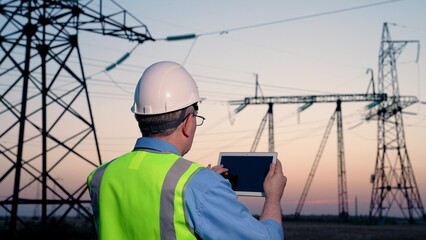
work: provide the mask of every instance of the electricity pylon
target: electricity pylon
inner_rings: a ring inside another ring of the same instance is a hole
[[[380,103],[367,115],[367,119],[378,118],[377,153],[374,172],[371,178],[372,190],[369,214],[371,218],[376,217],[382,223],[394,205],[397,204],[403,215],[409,222],[413,222],[415,218],[422,218],[426,220],[426,217],[421,199],[408,153],[404,130],[402,109],[415,102],[412,100],[407,100],[400,97],[398,78],[396,64],[397,58],[408,43],[420,43],[417,41],[395,41],[391,39],[387,23],[384,23],[382,34],[381,45],[379,55],[379,72],[378,77],[379,89],[379,93],[390,96],[387,100]]]
[[[330,103],[334,102],[337,104],[336,109],[327,127],[325,135],[322,141],[313,165],[304,188],[295,213],[296,218],[300,215],[302,209],[312,182],[320,159],[331,129],[333,123],[336,117],[337,121],[338,165],[337,173],[338,177],[338,211],[339,217],[343,220],[347,220],[349,216],[348,207],[348,195],[346,177],[346,172],[344,148],[341,103],[344,102],[371,102],[376,105],[387,99],[386,94],[344,94],[322,95],[300,96],[294,96],[258,97],[256,93],[256,97],[247,97],[243,100],[235,100],[227,102],[231,105],[239,105],[234,112],[237,113],[249,105],[268,104],[268,110],[265,116],[262,120],[251,149],[251,151],[255,151],[261,135],[267,120],[269,120],[269,151],[274,151],[273,131],[273,113],[272,109],[274,104],[294,104],[303,103],[304,105],[299,108],[299,112],[306,109],[315,103]],[[405,99],[407,97],[401,97]]]
[[[81,168],[92,168],[102,163],[85,74],[82,54],[80,50],[78,34],[80,30],[111,36],[141,43],[152,39],[147,27],[113,1],[119,10],[107,15],[102,1],[78,0],[80,1],[38,0],[15,1],[11,0],[0,3],[1,20],[0,33],[0,72],[1,80],[0,111],[0,187],[1,193],[0,206],[5,213],[10,214],[10,231],[15,232],[18,222],[25,225],[25,218],[20,216],[26,211],[24,206],[41,206],[41,222],[44,227],[49,217],[59,216],[60,220],[74,213],[91,221],[91,213],[87,208],[89,201],[86,184],[86,175],[74,180],[77,184],[70,181],[57,182],[57,175],[78,176]],[[35,190],[41,183],[41,196],[36,198]],[[47,205],[55,206],[49,213]],[[95,3],[99,9],[91,8]]]

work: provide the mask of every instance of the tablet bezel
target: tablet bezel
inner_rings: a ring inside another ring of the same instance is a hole
[[[277,153],[275,152],[220,152],[219,154],[218,165],[222,164],[222,157],[225,156],[241,156],[239,157],[263,156],[272,157],[272,162],[270,163],[276,163],[277,157]],[[251,196],[262,197],[266,196],[264,192],[252,191],[240,191],[234,190],[238,196]]]

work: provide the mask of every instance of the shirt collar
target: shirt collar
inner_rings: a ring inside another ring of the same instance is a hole
[[[181,156],[181,154],[176,147],[172,144],[166,141],[160,139],[147,137],[142,137],[137,139],[134,149],[145,149],[152,150],[157,152],[166,153],[173,153],[178,155]]]

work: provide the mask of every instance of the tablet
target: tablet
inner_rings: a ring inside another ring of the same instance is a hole
[[[263,185],[264,180],[269,170],[270,164],[276,162],[277,156],[277,152],[221,152],[219,155],[219,159],[218,164],[221,164],[228,169],[228,175],[224,177],[230,181],[232,189],[240,196],[265,196]]]

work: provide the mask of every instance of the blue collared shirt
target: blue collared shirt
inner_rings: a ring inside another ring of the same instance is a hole
[[[284,239],[284,234],[282,226],[277,222],[271,219],[267,219],[259,221],[252,216],[248,208],[238,201],[236,193],[232,190],[229,182],[220,175],[206,168],[197,172],[189,181],[184,191],[187,219],[192,229],[203,239]],[[144,137],[138,139],[135,145],[135,149],[144,149],[159,152],[181,154],[175,146],[165,141],[158,139]]]

